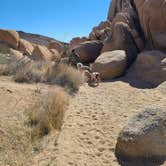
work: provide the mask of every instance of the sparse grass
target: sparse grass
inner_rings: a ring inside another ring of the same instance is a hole
[[[55,84],[59,84],[58,85],[63,87],[70,93],[72,93],[78,91],[80,86],[83,84],[83,78],[82,74],[75,69],[66,65],[60,65],[58,66],[57,66],[49,76],[49,79],[47,79],[48,83],[51,79],[51,83]],[[55,74],[54,72],[55,71],[57,71],[56,75],[55,76],[55,78],[53,74]]]
[[[21,83],[25,82],[28,83],[33,83],[42,82],[50,84],[57,84],[62,87],[70,93],[72,94],[73,93],[77,92],[79,88],[83,83],[83,77],[81,73],[75,69],[66,65],[61,65],[63,64],[57,65],[56,64],[52,65],[51,63],[47,62],[34,62],[36,63],[31,63],[23,66],[23,65],[18,68],[17,69],[13,78],[14,78],[15,81]],[[15,69],[11,70],[14,71],[14,70]]]
[[[17,120],[13,120],[5,121],[4,119],[0,120],[0,164],[1,166],[1,161],[4,165],[17,166],[23,166],[23,165],[27,166],[28,164],[31,160],[31,153],[32,149],[30,135],[30,131],[24,124],[24,117],[20,116],[20,114],[16,115],[16,113],[12,114],[14,115],[8,115],[16,118],[14,119],[18,118]]]
[[[60,130],[63,123],[64,113],[69,103],[69,95],[64,91],[60,88],[55,88],[57,89],[53,89],[47,93],[39,99],[32,109],[29,116],[29,123],[32,128],[32,140],[34,140],[43,137],[43,136],[48,134],[52,129]]]

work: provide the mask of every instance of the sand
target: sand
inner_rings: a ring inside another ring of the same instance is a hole
[[[165,94],[166,84],[154,89],[140,89],[132,86],[126,82],[119,80],[112,82],[101,83],[99,87],[93,88],[85,84],[80,89],[78,93],[71,100],[70,106],[66,112],[63,126],[58,138],[56,131],[51,133],[40,141],[40,145],[36,151],[32,150],[31,154],[23,155],[24,150],[18,150],[25,142],[25,146],[29,146],[31,148],[30,143],[26,142],[26,140],[22,139],[18,142],[14,142],[11,136],[16,136],[22,138],[24,138],[26,128],[24,122],[26,118],[24,113],[34,101],[33,100],[37,93],[38,88],[42,90],[46,90],[50,87],[41,84],[37,85],[20,84],[14,83],[9,77],[0,77],[0,130],[1,134],[0,145],[0,166],[5,166],[21,165],[48,166],[118,166],[119,164],[114,154],[116,145],[116,140],[119,132],[132,116],[146,107],[166,107],[166,96]],[[11,128],[16,134],[11,135]],[[19,163],[14,163],[15,160]]]

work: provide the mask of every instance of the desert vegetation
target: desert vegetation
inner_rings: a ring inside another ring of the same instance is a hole
[[[12,75],[14,81],[20,83],[39,83],[39,82],[53,85],[56,84],[64,88],[71,94],[77,92],[80,86],[83,84],[84,80],[82,75],[80,72],[73,68],[63,64],[57,64],[50,62],[43,61],[26,63],[23,61],[14,60],[11,64],[0,65],[0,74],[3,75]]]
[[[39,138],[40,138],[46,135],[52,130],[60,130],[63,123],[63,119],[64,117],[65,111],[69,103],[69,95],[63,89],[59,88],[55,88],[50,90],[40,97],[37,101],[33,106],[32,109],[27,113],[29,113],[28,117],[29,117],[28,123],[32,129],[31,136],[32,140]]]

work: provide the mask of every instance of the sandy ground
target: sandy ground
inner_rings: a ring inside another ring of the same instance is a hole
[[[114,154],[115,150],[117,135],[130,118],[132,116],[146,107],[166,107],[166,84],[163,84],[160,88],[150,89],[141,89],[133,87],[127,83],[122,81],[101,83],[99,87],[95,88],[88,87],[87,85],[82,86],[76,96],[72,98],[71,104],[66,112],[63,128],[58,138],[56,131],[47,136],[40,142],[40,146],[30,154],[24,155],[19,155],[25,153],[25,147],[23,145],[31,147],[27,140],[22,139],[26,133],[24,127],[25,126],[24,121],[26,118],[24,113],[34,101],[39,87],[42,90],[47,90],[49,87],[42,85],[37,85],[17,84],[11,81],[11,79],[6,77],[0,77],[0,154],[0,166],[12,166],[17,164],[12,162],[20,159],[23,166],[25,165],[44,166],[115,166],[119,165]],[[15,143],[14,138],[10,138],[11,133],[16,137],[20,136],[20,141]],[[19,152],[15,158],[17,147]]]
[[[78,95],[74,98],[70,107],[66,114],[65,122],[61,133],[58,140],[58,154],[56,162],[56,166],[115,166],[119,165],[116,158],[114,154],[115,150],[116,143],[116,139],[120,131],[127,122],[129,118],[146,107],[166,107],[166,95],[161,88],[155,89],[141,89],[135,88],[131,86],[127,83],[120,81],[112,82],[102,83],[98,88],[93,88],[86,86],[82,87]]]

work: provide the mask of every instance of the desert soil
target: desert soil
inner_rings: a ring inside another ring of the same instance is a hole
[[[119,132],[132,116],[146,107],[166,107],[166,83],[157,88],[151,89],[142,89],[131,86],[129,83],[119,80],[118,81],[101,83],[99,87],[95,88],[89,87],[86,84],[80,88],[79,92],[71,100],[70,105],[66,113],[63,126],[58,138],[56,133],[52,133],[41,140],[40,145],[32,154],[31,158],[31,164],[26,165],[47,166],[117,166],[119,165],[114,153],[116,145],[116,140]],[[18,124],[24,126],[20,119],[25,119],[22,109],[26,106],[27,109],[32,102],[38,88],[39,87],[43,90],[49,88],[43,85],[37,85],[17,84],[13,82],[10,78],[2,77],[0,79],[0,131],[5,139],[5,142],[1,136],[0,153],[0,166],[5,163],[12,166],[12,160],[6,154],[12,151],[16,151],[14,141],[7,136],[10,132],[8,128],[14,129],[15,125],[12,124]],[[30,161],[26,160],[28,156],[23,156],[21,159],[25,165]],[[8,147],[4,147],[7,139]],[[10,127],[6,128],[6,122]]]

